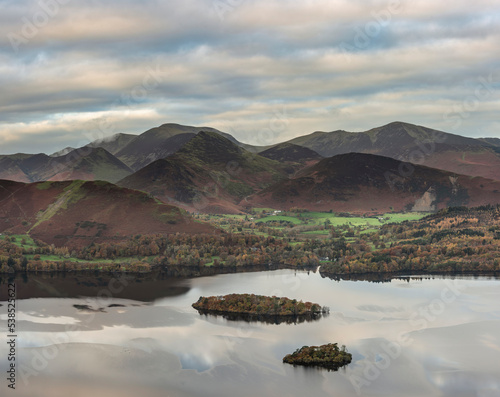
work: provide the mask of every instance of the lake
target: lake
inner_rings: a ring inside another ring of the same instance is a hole
[[[472,396],[487,397],[500,395],[500,280],[492,277],[450,277],[430,276],[400,277],[389,282],[337,281],[321,277],[318,273],[287,270],[231,274],[190,279],[141,277],[137,280],[126,278],[94,277],[87,275],[33,275],[15,280],[17,291],[17,373],[16,396],[54,397],[203,396],[300,396]],[[315,302],[330,307],[330,314],[316,321],[293,324],[270,324],[259,322],[230,321],[220,317],[201,315],[190,306],[202,295],[223,295],[229,293],[247,293],[282,296]],[[318,345],[331,342],[344,343],[353,356],[352,363],[336,372],[312,368],[296,367],[282,363],[283,356],[305,345]],[[1,286],[0,328],[3,340],[7,340],[6,287],[5,278]],[[8,346],[4,341],[0,346],[2,396],[8,390],[6,378]]]

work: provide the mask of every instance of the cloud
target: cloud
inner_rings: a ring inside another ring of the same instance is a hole
[[[469,136],[498,136],[499,72],[498,43],[500,39],[500,14],[494,0],[456,1],[453,6],[429,0],[354,1],[294,0],[197,1],[193,0],[150,1],[49,0],[16,2],[0,0],[0,90],[0,127],[1,152],[55,150],[84,143],[89,137],[120,132],[139,133],[159,124],[173,122],[191,125],[208,125],[224,130],[249,143],[268,144],[318,130],[364,130],[396,120],[406,121]],[[107,128],[98,127],[106,119]]]

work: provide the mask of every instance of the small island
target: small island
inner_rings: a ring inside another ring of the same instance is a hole
[[[321,307],[318,303],[305,302],[287,298],[274,296],[270,297],[266,296],[250,294],[228,294],[230,295],[220,296],[200,297],[197,302],[192,305],[192,307],[203,313],[230,315],[252,315],[262,317],[300,317],[306,316],[317,317],[329,312],[328,307]]]
[[[312,366],[323,367],[335,371],[339,368],[350,363],[352,359],[352,355],[346,351],[346,347],[342,346],[339,350],[337,343],[331,343],[319,346],[304,346],[293,353],[287,355],[283,358],[283,362],[286,363],[295,365]]]

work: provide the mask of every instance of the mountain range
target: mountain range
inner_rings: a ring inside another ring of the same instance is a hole
[[[395,122],[363,132],[356,133],[339,130],[331,132],[317,132],[293,139],[289,142],[309,148],[326,157],[353,152],[360,153],[374,154],[440,169],[460,174],[496,179],[500,179],[500,151],[499,140],[495,138],[485,139],[473,139],[424,127],[401,122]]]
[[[251,207],[268,207],[282,209],[297,207],[313,210],[324,210],[360,212],[382,212],[390,210],[432,211],[446,206],[491,204],[500,203],[500,140],[496,138],[473,139],[407,123],[396,122],[358,133],[339,130],[330,132],[316,132],[274,145],[262,147],[241,143],[230,135],[211,127],[195,127],[167,124],[151,129],[139,135],[121,134],[92,142],[81,148],[66,148],[49,156],[44,154],[20,154],[0,156],[0,179],[29,183],[45,181],[88,180],[101,180],[114,183],[122,188],[140,190],[163,202],[195,212],[224,213],[239,213]]]
[[[111,182],[115,182],[134,172],[129,167],[114,156],[105,149],[100,147],[83,147],[85,148],[74,149],[61,155],[51,156],[44,154],[38,154],[32,155],[26,154],[0,155],[0,179],[12,180],[22,182],[56,181],[81,179],[84,180],[103,180]]]

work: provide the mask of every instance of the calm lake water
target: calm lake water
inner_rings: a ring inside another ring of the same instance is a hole
[[[31,277],[15,280],[18,292],[17,385],[12,395],[36,397],[218,396],[454,396],[500,396],[500,280],[486,277],[405,277],[382,283],[362,281],[333,281],[312,272],[277,271],[232,274],[192,279],[122,280],[84,276]],[[231,321],[218,317],[200,315],[190,306],[202,295],[222,295],[233,292],[283,296],[316,302],[330,307],[330,315],[317,321],[294,324],[269,324],[257,322]],[[291,366],[282,363],[283,356],[304,345],[318,345],[330,342],[344,343],[353,355],[352,364],[336,372]],[[7,345],[0,343],[1,395],[7,395]],[[6,303],[1,301],[0,318],[1,340],[7,339]],[[0,299],[6,300],[6,285],[4,279]]]

